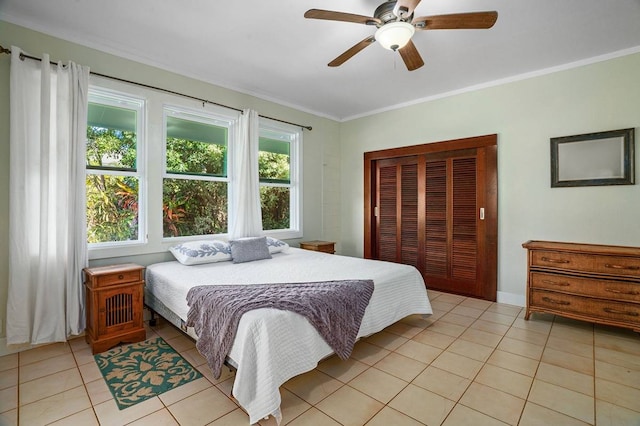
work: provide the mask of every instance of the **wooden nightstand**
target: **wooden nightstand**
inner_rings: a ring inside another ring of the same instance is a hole
[[[94,354],[105,351],[122,342],[128,343],[141,341],[146,338],[146,332],[143,325],[143,307],[144,267],[136,264],[123,264],[117,265],[88,268],[84,268],[86,293],[86,324],[85,339],[91,346]]]
[[[315,240],[313,241],[309,241],[301,242],[299,245],[300,248],[303,249],[322,252],[331,254],[335,254],[335,242],[332,242]]]

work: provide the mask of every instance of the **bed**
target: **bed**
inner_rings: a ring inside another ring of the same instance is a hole
[[[186,295],[191,287],[200,285],[288,283],[356,279],[370,279],[374,281],[374,291],[361,323],[358,337],[364,337],[375,333],[409,315],[432,313],[423,279],[417,269],[411,266],[373,260],[334,255],[292,248],[287,251],[273,254],[272,258],[244,263],[220,262],[188,266],[175,261],[152,264],[146,270],[145,304],[161,316],[197,340],[198,336],[191,327],[185,327],[188,310]],[[293,312],[265,308],[247,312],[241,318],[233,344],[226,361],[236,369],[236,374],[232,394],[249,415],[251,425],[272,414],[279,421],[281,417],[279,387],[290,378],[315,368],[320,360],[332,354],[332,350],[305,318]]]

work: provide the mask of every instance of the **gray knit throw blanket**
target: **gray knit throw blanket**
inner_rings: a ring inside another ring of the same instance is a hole
[[[206,359],[216,379],[220,377],[222,366],[232,346],[241,316],[249,310],[263,308],[272,308],[292,311],[305,316],[327,343],[341,359],[347,359],[353,349],[364,313],[374,290],[373,280],[344,280],[300,283],[239,285],[213,285],[197,286],[190,289],[187,295],[188,311],[187,326],[193,326],[198,336],[196,347]]]

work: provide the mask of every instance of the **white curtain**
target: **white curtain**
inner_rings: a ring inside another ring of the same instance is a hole
[[[229,226],[229,239],[262,235],[262,219],[259,186],[258,161],[259,143],[259,118],[256,111],[245,109],[237,122],[235,130],[235,140],[232,144],[233,154],[232,158],[233,164],[232,174],[234,181],[232,189],[230,206],[232,215]]]
[[[87,118],[89,69],[73,63],[50,65],[48,55],[44,55],[41,62],[29,59],[20,60],[21,49],[12,45],[10,76],[10,198],[9,281],[6,330],[8,344],[30,343],[35,344],[61,341],[84,330],[85,325],[84,294],[82,284],[82,268],[87,266],[85,194],[85,148]]]

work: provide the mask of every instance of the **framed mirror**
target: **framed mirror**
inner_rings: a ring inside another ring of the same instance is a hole
[[[630,128],[603,132],[561,137],[551,138],[551,187],[599,186],[606,185],[630,185],[635,183],[634,159],[634,128]]]

